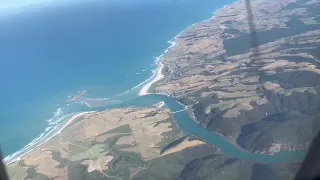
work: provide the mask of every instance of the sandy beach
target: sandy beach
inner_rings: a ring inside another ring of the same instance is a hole
[[[62,130],[63,130],[73,121],[79,117],[85,114],[86,114],[94,112],[95,111],[87,111],[89,112],[85,112],[79,113],[75,115],[69,120],[67,120],[69,121],[62,126],[62,127],[57,130],[57,132],[55,132],[51,137],[50,135],[50,139],[49,137],[45,142],[51,139],[62,132]]]
[[[141,96],[149,94],[148,91],[153,83],[154,83],[164,78],[164,76],[162,73],[163,67],[164,69],[164,65],[162,62],[163,55],[167,53],[170,49],[178,45],[176,41],[183,32],[189,28],[201,22],[197,22],[190,25],[184,29],[173,38],[167,42],[171,45],[166,49],[164,51],[159,57],[157,57],[155,62],[158,67],[154,70],[153,69],[153,74],[150,78],[138,85],[131,89],[134,89],[138,87],[139,87],[143,84],[142,88],[139,91],[138,95]],[[10,164],[20,159],[20,157],[26,154],[31,151],[35,148],[39,146],[53,138],[57,135],[58,135],[69,125],[76,119],[81,116],[87,113],[92,113],[90,112],[83,112],[74,115],[64,124],[48,133],[43,135],[36,143],[29,145],[26,146],[19,151],[9,156],[4,159],[5,164]],[[87,92],[84,90],[85,91],[81,91],[74,95],[69,97],[69,99],[65,102],[68,102],[76,99],[80,97]],[[214,15],[206,19],[202,21],[206,21],[212,18],[216,13],[218,11],[224,8],[221,8],[212,13]],[[184,111],[188,108],[184,105],[184,109],[179,111],[177,112],[183,111]],[[164,105],[162,104],[161,103],[160,107]],[[89,107],[90,107],[90,105],[86,103]],[[123,93],[127,93],[127,90],[126,92]]]
[[[155,71],[152,77],[150,82],[149,82],[141,88],[139,92],[139,96],[142,96],[148,94],[148,91],[152,84],[162,79],[165,76],[162,74],[162,70],[164,66],[160,61],[158,63],[159,65],[157,69]]]
[[[149,94],[148,91],[152,84],[164,78],[164,76],[162,73],[162,71],[164,67],[163,63],[161,62],[164,54],[166,54],[169,50],[177,45],[176,41],[175,43],[176,38],[180,36],[180,34],[185,30],[183,30],[176,36],[167,42],[171,45],[166,49],[165,49],[163,54],[162,54],[158,57],[157,57],[155,62],[158,66],[153,72],[153,73],[152,77],[151,77],[144,82],[149,82],[143,86],[140,90],[138,95],[141,96],[148,94]],[[194,25],[193,23],[191,26]],[[140,86],[141,84],[137,85]],[[143,81],[142,85],[144,83]]]
[[[202,22],[205,22],[215,17],[221,9],[223,9],[229,6],[230,4],[226,5],[225,5],[222,7],[217,9],[216,11],[212,12],[212,16],[199,22],[196,22],[190,25],[184,29],[174,37],[167,42],[171,45],[166,49],[163,51],[165,52],[158,57],[157,57],[155,62],[158,66],[157,69],[155,69],[153,74],[152,77],[151,77],[144,82],[143,82],[135,87],[134,88],[138,87],[146,82],[148,82],[147,84],[143,85],[143,86],[140,90],[138,95],[141,96],[149,94],[148,91],[152,84],[164,78],[164,75],[162,74],[162,70],[164,66],[162,62],[161,62],[164,55],[172,48],[178,45],[178,44],[176,41],[177,38],[188,29],[193,26]]]
[[[71,122],[75,120],[79,117],[85,114],[95,112],[93,111],[88,111],[90,112],[85,112],[79,113],[73,116],[62,126],[56,129],[52,132],[48,134],[43,136],[43,137],[39,142],[29,146],[29,147],[24,148],[8,157],[7,157],[2,161],[7,165],[9,165],[17,161],[19,161],[22,156],[28,153],[34,149],[45,143],[56,136],[60,134]]]

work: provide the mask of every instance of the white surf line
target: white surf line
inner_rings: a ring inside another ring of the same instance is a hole
[[[3,161],[6,165],[9,165],[17,161],[20,161],[22,156],[26,155],[27,154],[36,148],[47,142],[53,138],[61,133],[69,124],[80,116],[84,115],[85,114],[94,112],[96,111],[86,111],[88,112],[84,112],[76,114],[69,119],[65,124],[57,129],[53,129],[53,134],[48,133],[48,134],[43,136],[42,139],[37,140],[36,142],[28,147],[27,147],[28,145],[21,150],[6,157]]]
[[[159,66],[155,69],[152,71],[154,72],[152,76],[143,82],[136,86],[134,88],[138,87],[143,84],[147,82],[149,82],[143,86],[140,90],[138,94],[140,96],[146,95],[149,94],[148,91],[153,83],[154,83],[164,78],[164,76],[162,73],[162,69],[164,68],[164,64],[162,63],[162,59],[164,55],[168,53],[171,49],[179,45],[179,44],[177,41],[178,38],[186,31],[192,27],[198,24],[200,24],[204,22],[206,22],[214,18],[220,14],[217,13],[223,9],[234,3],[240,2],[238,0],[234,2],[233,3],[224,5],[224,6],[219,8],[214,11],[213,11],[211,16],[201,21],[193,23],[185,28],[181,31],[174,37],[168,41],[167,42],[171,45],[167,48],[166,48],[162,54],[156,58],[155,64]]]
[[[162,70],[164,66],[161,62],[160,60],[158,63],[157,61],[158,66],[154,71],[153,75],[148,79],[147,78],[146,82],[149,81],[151,82],[149,82],[142,87],[139,92],[139,96],[141,96],[149,94],[148,91],[153,83],[154,83],[162,79],[163,77],[164,79],[164,75],[162,74]]]
[[[51,139],[59,134],[73,121],[79,117],[89,113],[93,113],[97,111],[89,111],[85,112],[79,113],[71,117],[68,121],[68,122],[63,125],[58,131],[48,138],[49,139],[45,141],[47,141]]]

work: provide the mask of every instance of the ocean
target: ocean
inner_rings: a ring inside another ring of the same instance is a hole
[[[139,89],[144,81],[153,75],[153,71],[157,66],[154,61],[169,46],[168,41],[191,24],[211,17],[216,9],[220,8],[233,1],[195,0],[123,0],[115,1],[91,0],[66,3],[60,6],[37,6],[37,8],[24,9],[23,12],[11,14],[0,18],[0,80],[1,84],[0,97],[2,101],[0,111],[0,143],[3,154],[9,158],[11,154],[24,150],[46,138],[52,132],[68,120],[73,114],[89,110],[86,104],[73,102],[66,103],[68,96],[87,89],[86,97],[104,99],[104,103],[112,105],[133,99],[138,96]]]

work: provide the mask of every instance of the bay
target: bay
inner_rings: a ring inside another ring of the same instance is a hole
[[[109,98],[118,102],[129,100],[137,96],[138,88],[128,91],[152,75],[152,71],[155,67],[154,59],[161,54],[168,45],[167,41],[191,24],[202,20],[211,16],[213,11],[232,1],[192,0],[139,0],[131,1],[127,0],[111,1],[94,0],[78,3],[74,2],[60,6],[43,6],[39,5],[35,8],[25,9],[23,12],[0,18],[0,80],[1,84],[0,95],[1,100],[0,115],[0,143],[5,157],[19,150],[36,138],[41,139],[45,134],[64,122],[70,113],[81,112],[89,109],[84,105],[64,103],[68,96],[82,90],[89,90],[85,96],[95,98]]]

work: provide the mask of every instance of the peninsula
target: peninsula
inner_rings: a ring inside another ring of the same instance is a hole
[[[83,91],[80,91],[77,93],[73,95],[70,95],[66,101],[67,102],[75,101],[79,98],[83,96],[87,91],[85,90],[81,90]]]

